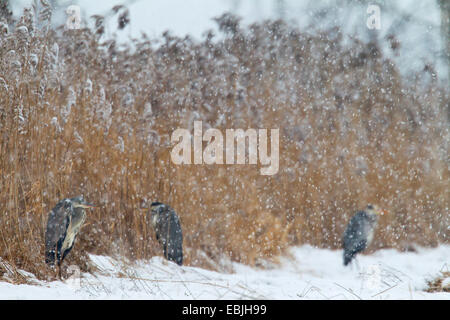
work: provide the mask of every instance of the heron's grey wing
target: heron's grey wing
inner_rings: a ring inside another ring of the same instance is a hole
[[[355,238],[358,227],[358,222],[355,218],[355,216],[353,216],[350,220],[344,232],[342,240],[343,246],[344,248],[348,247],[353,240]]]
[[[364,225],[366,221],[365,215],[361,212],[359,212],[354,216],[353,216],[348,225],[344,233],[343,240],[343,247],[348,251],[352,252],[356,252],[364,250],[367,240],[363,233],[364,229]]]
[[[45,247],[46,263],[50,264],[54,264],[56,255],[60,259],[61,252],[58,252],[58,242],[63,242],[66,235],[66,233],[70,220],[70,214],[72,209],[72,205],[69,201],[63,200],[54,207],[50,213],[48,218],[46,231],[45,236]]]
[[[166,254],[168,259],[173,261],[182,266],[183,256],[183,250],[182,245],[183,241],[181,224],[179,218],[174,211],[169,218],[169,224],[168,229],[169,237],[167,246],[167,250]]]

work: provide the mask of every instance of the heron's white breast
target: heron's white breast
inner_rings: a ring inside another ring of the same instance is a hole
[[[157,226],[157,222],[159,217],[159,214],[153,214],[151,218],[152,225],[155,227]]]
[[[65,250],[71,247],[74,241],[76,236],[85,220],[85,219],[84,215],[83,218],[78,220],[77,223],[72,220],[72,223],[70,223],[68,228],[66,232],[66,236],[63,243],[62,249]]]

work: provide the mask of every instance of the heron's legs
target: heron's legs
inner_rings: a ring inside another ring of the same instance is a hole
[[[360,266],[358,260],[356,256],[354,256],[350,263],[350,267],[353,272],[355,271],[359,274],[361,270],[360,271]]]
[[[61,261],[59,261],[57,265],[58,271],[58,277],[61,282],[62,280],[62,276],[61,265]]]
[[[361,269],[359,263],[359,262],[356,256],[355,255],[354,260],[356,268],[356,269],[359,275],[361,273]]]

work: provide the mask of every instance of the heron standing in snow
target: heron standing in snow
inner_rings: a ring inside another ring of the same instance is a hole
[[[151,223],[154,229],[157,239],[163,248],[164,257],[169,260],[173,261],[179,265],[182,265],[183,259],[183,251],[182,244],[183,240],[182,235],[182,231],[180,221],[175,211],[168,205],[158,202],[153,202],[151,205]]]
[[[61,263],[73,247],[76,237],[85,221],[86,217],[85,209],[95,207],[91,204],[85,202],[82,196],[61,200],[51,211],[49,214],[45,236],[45,262],[50,266],[57,265],[59,278],[61,279]]]
[[[377,206],[369,204],[365,210],[357,212],[351,219],[344,233],[342,241],[344,252],[344,266],[348,265],[352,260],[356,254],[365,250],[373,240],[374,232],[377,225],[378,216],[384,212],[377,207]]]

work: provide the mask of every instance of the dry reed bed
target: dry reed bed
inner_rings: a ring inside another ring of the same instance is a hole
[[[428,292],[450,292],[450,287],[448,284],[448,280],[446,285],[444,282],[446,279],[450,278],[450,272],[446,271],[441,271],[441,273],[439,276],[432,280],[427,281],[428,288],[425,290]]]
[[[140,205],[143,199],[168,202],[178,211],[182,221],[188,265],[211,267],[204,255],[219,263],[223,257],[249,264],[258,264],[261,258],[276,258],[287,246],[308,243],[321,247],[339,248],[341,234],[353,211],[363,207],[369,202],[377,203],[390,212],[382,218],[373,248],[390,247],[402,248],[412,242],[428,246],[449,241],[448,89],[441,88],[429,68],[412,79],[403,79],[393,63],[384,57],[377,44],[345,39],[337,29],[307,34],[279,21],[260,23],[241,29],[237,18],[227,15],[218,20],[223,40],[215,40],[210,32],[201,43],[165,33],[158,47],[145,37],[134,41],[135,50],[117,47],[114,41],[100,41],[100,35],[91,30],[63,31],[35,27],[28,10],[13,29],[0,34],[0,257],[17,267],[45,278],[51,274],[43,263],[43,237],[48,212],[60,199],[81,194],[101,207],[90,212],[87,221],[68,260],[89,270],[85,251],[100,254],[119,254],[135,259],[161,254]],[[258,166],[206,165],[175,166],[170,160],[170,133],[177,128],[193,128],[193,120],[203,120],[203,128],[280,128],[280,172],[273,176],[260,176]]]

